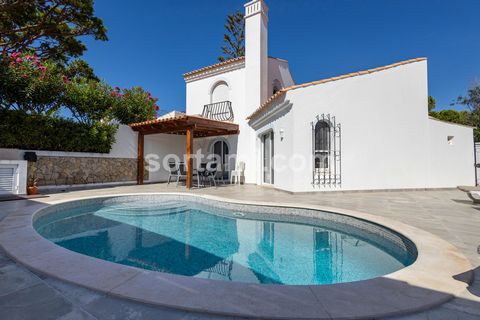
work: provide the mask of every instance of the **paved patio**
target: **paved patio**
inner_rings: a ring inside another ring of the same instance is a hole
[[[444,239],[458,247],[471,262],[475,269],[476,281],[462,295],[439,307],[417,314],[400,317],[394,319],[436,319],[480,319],[480,256],[478,252],[480,243],[480,206],[473,206],[464,192],[456,190],[380,192],[365,192],[306,194],[293,195],[271,189],[254,186],[222,186],[218,188],[193,189],[189,192],[210,194],[232,199],[313,204],[362,211],[398,220],[426,230]],[[36,274],[17,264],[0,252],[0,319],[225,319],[220,317],[215,317],[149,306],[112,297]],[[48,198],[14,201],[0,202],[0,221],[11,213],[27,207],[32,208],[41,207],[50,201],[65,200],[81,196],[145,192],[186,191],[180,187],[176,189],[174,185],[156,184],[155,185],[127,186],[51,194]]]

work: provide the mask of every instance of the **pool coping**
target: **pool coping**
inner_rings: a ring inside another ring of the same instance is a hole
[[[112,295],[145,303],[184,310],[230,316],[278,319],[353,319],[386,317],[422,311],[446,302],[466,289],[473,277],[471,264],[454,246],[426,231],[386,218],[362,212],[322,206],[235,200],[221,197],[177,192],[161,192],[157,193],[134,193],[105,195],[93,197],[73,197],[67,200],[47,201],[44,207],[15,212],[6,217],[0,224],[0,245],[10,257],[31,269],[43,274],[68,282]],[[37,233],[32,224],[33,216],[50,205],[86,199],[141,195],[177,195],[243,205],[319,210],[366,220],[385,226],[407,237],[416,245],[418,252],[417,260],[411,265],[388,275],[368,280],[328,285],[290,285],[256,284],[203,279],[145,270],[102,260],[70,251],[54,244]]]

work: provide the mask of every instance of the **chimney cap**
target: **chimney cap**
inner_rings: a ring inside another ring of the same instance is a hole
[[[262,13],[267,18],[269,9],[264,0],[252,0],[244,5],[245,9],[245,18],[246,18],[250,17],[259,13]]]

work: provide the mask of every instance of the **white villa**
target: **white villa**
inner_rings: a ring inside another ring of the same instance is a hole
[[[237,154],[237,159],[245,162],[245,183],[265,185],[292,192],[344,190],[363,190],[455,187],[459,185],[474,185],[474,153],[472,128],[436,120],[428,116],[427,63],[426,58],[417,58],[367,70],[302,84],[294,83],[287,61],[268,56],[268,7],[263,0],[255,0],[245,4],[246,52],[245,56],[183,74],[186,84],[186,113],[238,123],[239,134],[196,139],[193,148],[217,154]],[[224,164],[227,171],[233,170],[232,165]]]
[[[288,61],[268,56],[268,7],[263,0],[254,0],[245,4],[245,56],[209,66],[183,74],[186,84],[186,113],[174,112],[155,120],[120,127],[110,154],[95,154],[37,151],[42,166],[49,169],[53,160],[60,168],[52,175],[50,185],[73,166],[62,168],[61,164],[79,162],[91,167],[92,157],[105,168],[114,171],[128,163],[129,169],[114,173],[109,181],[131,181],[136,175],[137,183],[166,181],[170,174],[164,160],[166,155],[176,155],[181,159],[187,154],[220,155],[222,176],[227,180],[238,163],[245,163],[244,183],[257,184],[291,192],[314,192],[321,191],[446,188],[462,185],[475,185],[473,128],[441,121],[428,117],[427,59],[423,58],[412,59],[381,67],[301,84],[295,83],[289,69]],[[1,188],[23,194],[26,187],[14,182],[25,181],[26,162],[20,166],[25,150],[4,150],[0,151],[0,168],[9,178],[9,186]],[[192,187],[192,172],[199,161],[187,157],[187,187]],[[83,167],[69,174],[79,176],[77,180],[96,181],[95,169],[87,178]],[[152,159],[163,165],[151,167]],[[149,165],[148,174],[144,174],[146,161]]]

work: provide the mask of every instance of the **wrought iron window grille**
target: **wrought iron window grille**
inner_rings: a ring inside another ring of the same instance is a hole
[[[329,114],[322,114],[316,117],[315,121],[311,122],[312,132],[312,184],[320,186],[341,186],[342,181],[341,176],[341,127],[340,123],[336,123],[336,117]]]

